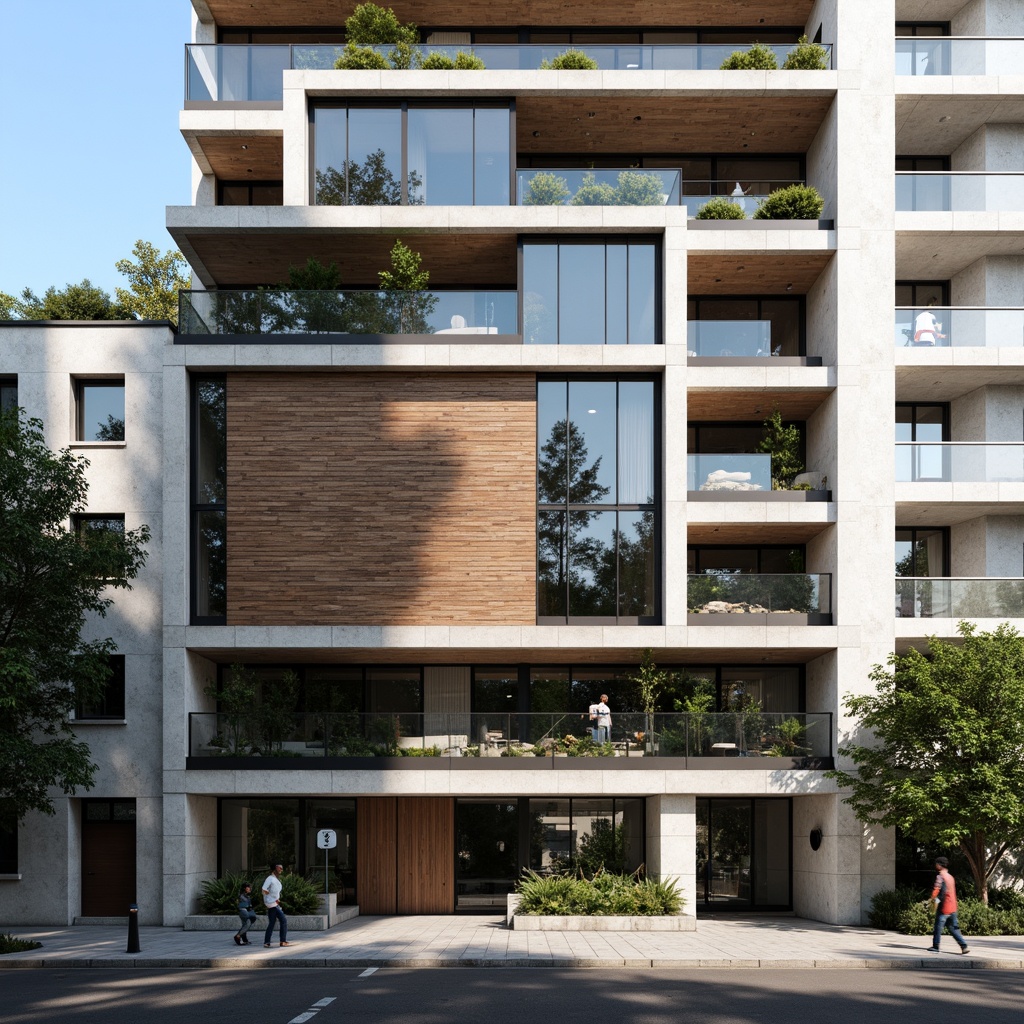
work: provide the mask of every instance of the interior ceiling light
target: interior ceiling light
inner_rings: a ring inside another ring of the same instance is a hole
[[[540,137],[540,132],[536,130],[532,132],[533,137],[538,138],[536,137]]]
[[[245,144],[242,144],[241,147],[242,150],[247,150],[248,148],[249,147]]]
[[[642,119],[641,115],[637,115],[633,117],[634,122],[640,122]]]

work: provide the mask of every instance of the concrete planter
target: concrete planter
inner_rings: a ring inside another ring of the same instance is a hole
[[[239,925],[238,915],[189,915],[184,918],[184,931],[200,931],[237,932]],[[288,915],[288,931],[327,931],[327,913],[314,915]],[[336,913],[332,912],[330,919],[331,926],[347,921],[359,916],[359,906],[344,906]],[[260,914],[250,929],[251,934],[261,933],[266,928],[267,918]]]
[[[696,917],[681,915],[655,917],[637,916],[535,916],[518,915],[512,917],[512,926],[515,930],[532,931],[672,932],[696,931]]]

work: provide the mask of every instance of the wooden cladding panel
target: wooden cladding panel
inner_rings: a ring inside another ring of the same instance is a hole
[[[396,798],[392,797],[359,798],[357,805],[357,901],[362,915],[395,914],[397,909],[397,835]]]
[[[283,136],[248,136],[242,137],[198,136],[196,140],[217,178],[223,180],[280,180],[283,176]]]
[[[533,624],[535,620],[535,380],[526,374],[302,374],[235,373],[228,376],[228,623],[234,625],[374,625]]]
[[[454,802],[451,798],[398,797],[398,914],[441,914],[455,912],[454,889]]]
[[[563,0],[515,0],[510,4],[495,5],[491,0],[432,0],[428,5],[420,0],[391,0],[390,5],[400,20],[439,26],[508,26],[529,25],[551,27],[562,25],[585,26],[766,26],[802,27],[810,15],[813,0],[642,0],[608,0],[569,8]],[[206,9],[219,26],[272,26],[291,25],[339,27],[352,12],[358,0],[210,0],[204,0]]]

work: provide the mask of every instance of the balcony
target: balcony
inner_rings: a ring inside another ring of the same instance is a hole
[[[283,71],[288,70],[332,70],[344,49],[334,45],[291,45],[191,44],[186,46],[186,103],[237,102],[281,103],[283,98]],[[717,70],[732,53],[750,44],[635,45],[574,45],[598,62],[600,70]],[[471,49],[490,70],[537,70],[542,62],[552,60],[567,49],[567,45],[523,44],[483,44],[470,46],[421,45],[416,48],[422,58],[438,53],[453,57],[461,49]],[[794,44],[770,45],[781,67]],[[376,50],[387,56],[392,46],[376,46]],[[832,61],[831,45],[825,44],[830,68]]]
[[[896,172],[896,212],[1024,212],[1024,172]]]
[[[896,76],[1018,75],[1024,62],[1024,38],[942,37],[898,37],[895,44]]]
[[[895,311],[895,324],[894,339],[896,347],[934,348],[939,347],[1024,348],[1024,308],[1020,307],[897,307]],[[928,312],[934,317],[935,324],[927,316]]]
[[[896,447],[896,483],[1024,483],[1024,443],[1016,442],[897,442]]]
[[[832,716],[828,713],[766,713],[755,706],[740,712],[693,714],[614,713],[608,736],[594,734],[586,717],[578,711],[553,713],[304,713],[268,718],[256,707],[250,714],[190,713],[188,769],[311,769],[357,760],[377,767],[417,769],[442,759],[450,769],[631,769],[647,767],[740,768],[825,768],[833,766]]]
[[[1024,578],[912,578],[906,577],[895,580],[895,614],[897,618],[964,619],[999,618],[1018,618],[1024,616]]]
[[[710,321],[687,321],[687,347],[689,357],[736,358],[757,358],[780,357],[782,349],[781,343],[773,348],[771,337],[771,322],[766,320],[728,320]]]
[[[832,576],[826,573],[803,573],[769,574],[709,572],[704,574],[689,574],[687,580],[688,625],[832,625],[831,589]]]
[[[518,321],[518,294],[515,290],[411,292],[352,290],[345,291],[229,290],[197,291],[179,291],[179,335],[190,338],[298,335],[330,343],[364,343],[368,335],[376,341],[394,336],[431,335],[447,344],[480,342],[483,335],[489,344],[519,344]]]

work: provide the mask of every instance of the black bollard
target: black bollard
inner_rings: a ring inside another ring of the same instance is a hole
[[[141,952],[138,923],[138,905],[132,904],[129,909],[128,920],[128,936],[126,953],[137,953]]]

